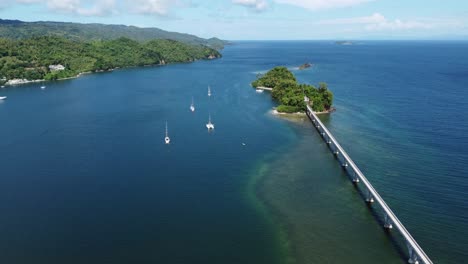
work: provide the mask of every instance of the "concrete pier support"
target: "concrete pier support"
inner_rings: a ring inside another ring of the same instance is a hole
[[[374,203],[374,198],[370,192],[369,190],[367,193],[366,202],[370,204]]]
[[[393,227],[392,223],[388,215],[386,213],[385,215],[385,219],[384,228],[388,229],[392,229]]]
[[[358,177],[357,176],[356,172],[354,171],[353,170],[352,178],[352,182],[355,183],[359,183],[360,181]]]
[[[413,264],[419,264],[418,256],[416,255],[414,249],[410,246],[412,245],[407,244],[409,255],[408,263]]]

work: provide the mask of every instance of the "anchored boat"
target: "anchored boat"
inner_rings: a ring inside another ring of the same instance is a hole
[[[211,121],[211,115],[209,115],[209,121],[206,125],[206,126],[209,131],[214,129],[215,128],[213,123]]]
[[[170,139],[168,134],[168,130],[167,121],[166,123],[165,138],[165,144],[170,144]]]
[[[190,108],[191,112],[194,112],[195,110],[194,101],[192,96],[192,102]]]

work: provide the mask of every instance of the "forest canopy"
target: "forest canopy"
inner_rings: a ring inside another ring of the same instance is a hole
[[[81,41],[54,36],[43,36],[16,40],[12,39],[0,38],[0,78],[4,80],[18,79],[37,80],[41,79],[52,80],[76,76],[81,73],[85,72],[104,71],[116,68],[183,62],[189,62],[201,59],[211,59],[221,57],[220,53],[216,50],[202,45],[192,45],[172,40],[157,39],[142,43],[128,38],[120,38],[113,40]],[[63,65],[65,70],[50,70],[49,65]]]

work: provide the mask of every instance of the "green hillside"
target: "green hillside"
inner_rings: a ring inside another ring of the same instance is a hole
[[[140,42],[127,38],[120,38],[112,40],[81,41],[55,36],[44,36],[18,40],[0,38],[0,77],[4,82],[15,79],[38,80],[42,79],[51,80],[73,77],[84,72],[104,71],[116,68],[184,62],[189,62],[201,59],[212,59],[222,57],[217,50],[201,45],[191,45],[172,40],[164,40],[160,39],[144,42]],[[65,69],[55,70],[53,65],[59,65]]]
[[[46,36],[57,36],[72,40],[84,41],[103,40],[110,40],[124,37],[141,42],[144,42],[156,39],[167,39],[179,41],[187,44],[204,45],[218,50],[223,48],[226,42],[216,38],[204,39],[193,35],[166,31],[156,28],[141,28],[132,26],[118,25],[90,24],[86,24],[62,22],[25,22],[17,20],[4,20],[0,19],[0,38],[19,39],[25,39],[33,37]]]

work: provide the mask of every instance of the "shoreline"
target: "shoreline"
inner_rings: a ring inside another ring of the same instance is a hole
[[[75,76],[67,77],[54,80],[49,80],[41,79],[35,80],[19,79],[15,79],[9,80],[5,83],[0,87],[3,88],[18,86],[26,84],[46,82],[60,81],[67,80],[76,79],[82,76],[82,75],[99,73],[103,73],[112,72],[119,69],[137,68],[142,67],[150,67],[165,66],[170,64],[187,63],[192,63],[197,61],[204,60],[210,61],[213,60],[218,59],[221,57],[217,57],[213,58],[209,58],[196,60],[187,61],[187,62],[166,63],[138,66],[137,64],[136,66],[118,67],[107,70],[99,70],[83,72],[79,73]],[[8,83],[12,81],[14,81],[14,83]]]
[[[54,80],[50,80],[40,79],[36,80],[18,79],[13,79],[8,81],[16,81],[13,83],[8,83],[8,82],[3,85],[3,88],[10,87],[18,86],[26,84],[36,83],[47,82],[60,81],[74,79],[81,77],[83,75],[96,73],[109,72],[113,71],[114,69],[106,71],[84,72],[80,73],[75,76],[67,77]]]
[[[273,109],[269,111],[272,115],[295,116],[306,116],[306,114],[305,112],[287,113],[283,112],[279,112],[275,109],[277,108],[273,108]],[[333,107],[330,109],[325,111],[319,112],[313,112],[318,115],[330,114],[336,111],[336,109],[337,108]]]

